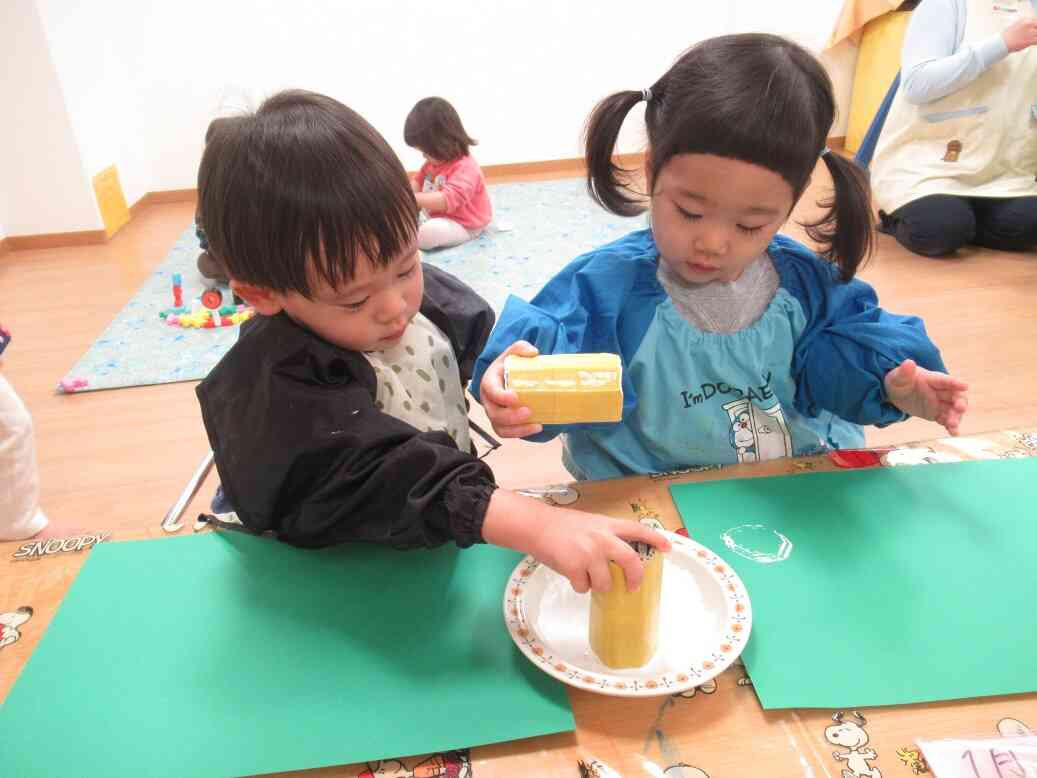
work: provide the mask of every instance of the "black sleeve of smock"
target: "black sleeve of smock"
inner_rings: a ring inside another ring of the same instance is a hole
[[[243,523],[253,530],[274,532],[281,540],[298,546],[319,547],[348,542],[372,542],[400,548],[431,547],[453,540],[462,547],[481,541],[482,524],[495,484],[490,468],[469,453],[460,451],[446,432],[422,432],[374,407],[374,373],[362,356],[336,348],[301,330],[282,315],[260,322],[244,331],[238,343],[197,389],[202,415],[224,490]]]

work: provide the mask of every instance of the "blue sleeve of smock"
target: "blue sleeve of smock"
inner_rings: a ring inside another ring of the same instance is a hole
[[[775,261],[783,286],[799,303],[806,320],[805,327],[797,341],[792,364],[792,373],[797,387],[795,405],[800,412],[812,417],[826,410],[845,420],[862,425],[884,426],[908,418],[905,413],[888,401],[883,381],[887,373],[909,358],[928,370],[947,372],[938,349],[928,337],[922,320],[917,317],[891,314],[878,307],[874,288],[862,281],[839,282],[835,268],[798,243],[784,238],[778,240],[785,250],[776,252]]]
[[[954,93],[971,83],[993,65],[1008,56],[1008,49],[1003,37],[998,33],[972,44],[963,44],[967,12],[967,0],[924,0],[914,11],[906,32],[902,52],[902,87],[908,102],[918,105],[929,103]]]

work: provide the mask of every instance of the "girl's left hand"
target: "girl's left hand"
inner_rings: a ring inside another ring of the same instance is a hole
[[[937,422],[944,426],[951,435],[958,435],[960,424],[968,406],[967,393],[968,387],[966,383],[943,373],[928,370],[920,367],[910,358],[886,374],[884,384],[889,401],[908,414]]]

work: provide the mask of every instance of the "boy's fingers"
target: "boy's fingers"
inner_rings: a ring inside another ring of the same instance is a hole
[[[596,592],[604,593],[610,591],[612,582],[607,560],[603,558],[597,558],[591,565],[588,571],[592,590]]]
[[[646,542],[664,553],[670,551],[672,546],[670,542],[666,537],[649,527],[637,521],[619,520],[614,527],[615,534],[625,540]]]
[[[591,587],[589,578],[586,571],[582,570],[568,577],[571,585],[576,593],[583,594],[589,591]]]
[[[620,566],[625,575],[627,591],[634,592],[639,588],[643,580],[644,574],[643,566],[637,553],[627,543],[618,543],[612,556],[614,562]]]

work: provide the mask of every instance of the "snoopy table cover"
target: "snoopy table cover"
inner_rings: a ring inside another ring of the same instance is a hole
[[[739,662],[713,680],[686,692],[636,699],[611,698],[582,689],[567,688],[577,730],[484,745],[472,742],[431,755],[412,740],[389,758],[361,757],[354,763],[306,771],[301,761],[290,774],[299,778],[489,778],[724,778],[743,775],[773,778],[906,778],[931,772],[922,744],[938,742],[959,746],[962,738],[985,738],[957,755],[958,772],[939,772],[938,778],[1015,778],[1027,775],[1017,743],[1023,738],[1037,743],[1037,693],[991,696],[945,702],[861,708],[849,697],[828,708],[763,709],[745,667]],[[0,695],[16,700],[23,676],[33,664],[85,558],[110,542],[163,536],[156,518],[142,517],[139,527],[99,522],[93,533],[74,538],[0,544]],[[51,715],[24,727],[15,708],[0,708],[0,741],[4,746],[1,776],[116,775],[122,736],[108,730],[88,746],[97,752],[69,771],[64,755],[78,730],[55,727],[66,709],[75,710],[82,691],[76,677],[98,672],[96,657],[72,652],[66,666],[49,668],[55,675],[41,704]],[[577,509],[630,518],[656,516],[669,530],[679,530],[682,522],[668,491],[673,484],[697,484],[734,478],[842,471],[828,456],[814,456],[614,480],[532,488],[532,495]],[[132,711],[152,733],[157,751],[136,754],[135,774],[188,775],[182,764],[192,749],[229,748],[225,735],[210,718],[175,718],[165,698],[154,695]],[[1009,430],[980,436],[907,444],[883,458],[883,464],[1037,456],[1037,430]],[[178,568],[171,597],[165,601],[175,626],[157,637],[160,648],[136,658],[158,672],[213,628],[200,615],[197,602],[208,593],[203,582]],[[449,625],[430,617],[402,625],[388,623],[370,608],[358,622],[365,640],[401,643],[417,654],[437,640],[450,638]],[[181,664],[184,683],[218,679],[218,670],[247,656],[251,646],[224,639],[219,649]],[[287,768],[274,756],[286,732],[259,721],[246,749],[258,772]],[[124,656],[112,618],[124,604],[110,600],[92,604],[91,640],[109,646],[118,657]],[[304,602],[300,615],[272,608],[280,626],[267,637],[271,647],[281,646],[290,626],[304,619],[316,629],[336,630],[335,625]],[[410,695],[400,701],[426,717],[449,719],[417,676]],[[1007,644],[1021,637],[1020,628],[1036,619],[1032,607],[1014,623],[988,625]],[[359,716],[375,716],[385,700],[372,695],[346,699]],[[287,703],[293,692],[282,687],[268,706],[282,718],[301,706]],[[1000,501],[1002,513],[1033,516],[1032,501]],[[504,633],[499,590],[486,626]],[[918,623],[904,624],[904,640],[925,640]],[[167,572],[145,562],[140,584]],[[227,776],[226,762],[218,758],[203,774]],[[350,733],[344,724],[328,739],[335,748]],[[299,657],[282,647],[277,656],[285,663]],[[126,547],[148,549],[157,543],[123,543]],[[219,537],[220,547],[230,554],[237,548]],[[254,715],[226,703],[230,714]],[[530,664],[515,652],[520,673]],[[792,557],[804,548],[791,537]],[[709,541],[712,550],[727,551],[725,544]],[[901,660],[903,671],[918,669]],[[180,534],[192,534],[189,522]]]

